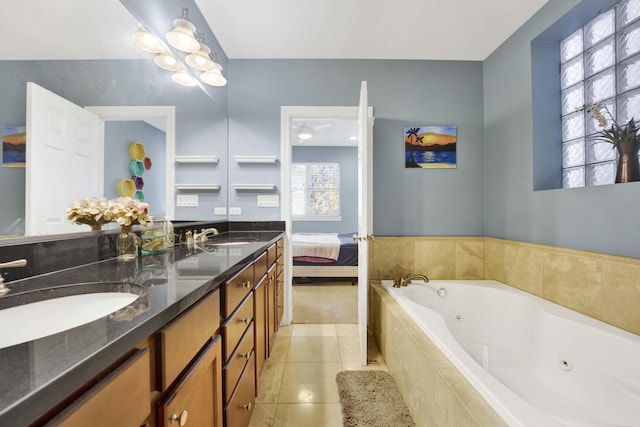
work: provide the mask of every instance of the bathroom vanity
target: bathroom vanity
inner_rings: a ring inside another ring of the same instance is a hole
[[[111,258],[63,270],[8,282],[9,296],[24,292],[58,289],[81,283],[93,288],[101,283],[135,284],[142,292],[133,303],[106,316],[64,331],[0,349],[0,425],[7,426],[186,426],[247,426],[254,408],[261,370],[270,353],[283,311],[283,231],[270,231],[236,231],[223,233],[203,243],[192,245],[180,244],[163,254],[138,257],[136,261],[124,262]],[[5,329],[21,325],[3,325]]]

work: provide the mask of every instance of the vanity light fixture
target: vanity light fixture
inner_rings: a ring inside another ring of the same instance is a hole
[[[200,75],[200,79],[205,83],[209,85],[218,87],[225,86],[227,82],[226,78],[222,74],[222,66],[214,62],[213,64],[213,68],[204,72]]]
[[[132,35],[132,40],[133,44],[142,50],[151,53],[160,53],[164,51],[164,49],[160,42],[152,35],[148,31],[145,27],[139,26],[138,31]]]
[[[159,67],[169,71],[177,71],[181,69],[181,66],[173,56],[167,52],[163,52],[158,55],[156,55],[154,59],[154,63]]]
[[[189,86],[189,87],[197,85],[197,81],[193,78],[193,76],[187,72],[183,68],[173,73],[171,77],[173,81],[183,86]]]
[[[201,35],[199,38],[200,45],[200,49],[198,51],[191,53],[185,57],[185,60],[189,66],[197,70],[202,71],[206,71],[214,68],[214,62],[211,58],[211,50],[208,46],[203,43],[203,38]]]
[[[188,20],[188,9],[183,7],[182,18],[178,18],[173,21],[174,29],[166,34],[165,36],[170,45],[181,51],[190,53],[198,51],[200,48],[200,44],[194,34],[196,30],[195,26]]]

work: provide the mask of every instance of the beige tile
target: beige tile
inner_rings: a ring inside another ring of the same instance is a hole
[[[294,324],[291,336],[294,337],[304,336],[313,337],[336,337],[336,328],[334,324]]]
[[[476,239],[461,239],[456,242],[455,265],[455,278],[461,280],[480,280],[484,279],[484,238],[478,238]]]
[[[340,353],[338,345],[337,337],[291,337],[291,342],[286,362],[292,363],[340,363]]]
[[[296,324],[325,324],[348,323],[357,323],[357,286],[352,286],[350,282],[337,282],[317,283],[315,281],[313,285],[298,285],[293,287],[296,294],[293,309],[293,322]]]
[[[493,426],[491,427],[508,426],[502,419],[456,368],[446,368],[444,369],[439,369],[439,372],[455,394],[464,402],[472,415],[478,422],[482,426]]]
[[[640,335],[640,266],[634,264],[630,264],[613,262],[603,262],[602,279],[602,320],[606,322],[636,334]]]
[[[277,405],[276,404],[256,403],[249,425],[249,427],[273,427],[275,418],[276,409]]]
[[[342,418],[341,405],[338,403],[319,403],[317,404],[281,404],[277,406],[274,423],[274,427],[299,427],[303,426],[324,427],[334,427],[342,425]]]
[[[293,329],[293,325],[282,325],[278,327],[277,336],[279,337],[283,336],[281,337],[291,336]]]
[[[341,362],[357,362],[361,361],[361,354],[360,343],[358,337],[337,337],[340,353]]]
[[[505,245],[503,257],[503,266],[505,277],[505,283],[529,293],[542,297],[543,295],[543,274],[545,258],[545,251],[539,247],[535,246],[515,243],[510,243]]]
[[[447,240],[435,239],[420,239],[415,242],[414,247],[414,253],[410,255],[415,258],[413,271],[408,272],[425,274],[431,279],[454,279],[456,268],[456,244],[455,240],[445,239]]]
[[[370,278],[378,280],[398,277],[404,273],[410,272],[414,270],[414,246],[415,238],[405,237],[380,237],[371,242],[370,247],[370,268],[369,274]]]
[[[283,384],[306,383],[335,383],[335,379],[338,372],[342,370],[340,363],[287,363],[282,378]]]
[[[505,265],[504,265],[506,242],[497,239],[485,238],[484,253],[484,261],[485,279],[496,280],[507,284],[506,278]]]
[[[285,363],[277,363],[268,362],[264,366],[260,382],[259,393],[256,398],[256,402],[265,403],[277,403],[282,381],[283,374],[285,369]]]
[[[339,397],[337,385],[335,381],[332,383],[305,383],[283,384],[278,399],[278,404],[301,403],[339,403]]]
[[[438,375],[436,377],[435,402],[437,410],[433,414],[435,423],[439,426],[463,427],[480,427],[480,425],[474,417],[470,413],[462,401],[453,391],[443,378]]]
[[[289,336],[278,336],[275,341],[272,348],[270,356],[268,361],[273,363],[278,362],[286,362],[288,354],[291,341],[292,338]]]
[[[544,284],[543,297],[571,309],[597,318],[600,314],[601,304],[601,277],[602,267],[601,262],[591,256],[577,256],[554,251],[545,252],[543,278]]]
[[[346,336],[357,337],[359,334],[358,324],[336,324],[335,327],[337,336]]]

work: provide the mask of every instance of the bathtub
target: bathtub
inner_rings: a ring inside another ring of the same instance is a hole
[[[479,280],[414,282],[403,288],[393,288],[392,281],[383,280],[382,285],[509,426],[553,427],[640,426],[640,337],[563,307],[494,281]]]

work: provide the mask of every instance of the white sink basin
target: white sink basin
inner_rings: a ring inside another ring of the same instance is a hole
[[[127,284],[124,288],[122,283],[107,283],[103,293],[95,283],[88,288],[84,288],[82,284],[61,288],[64,292],[38,291],[39,300],[7,308],[0,310],[0,348],[4,348],[62,332],[88,323],[110,314],[134,302],[140,295],[133,292],[142,290],[139,286]],[[121,290],[107,289],[108,285],[120,285]],[[9,296],[0,298],[0,303],[5,298],[19,298],[21,295]],[[56,294],[68,294],[56,297]]]

